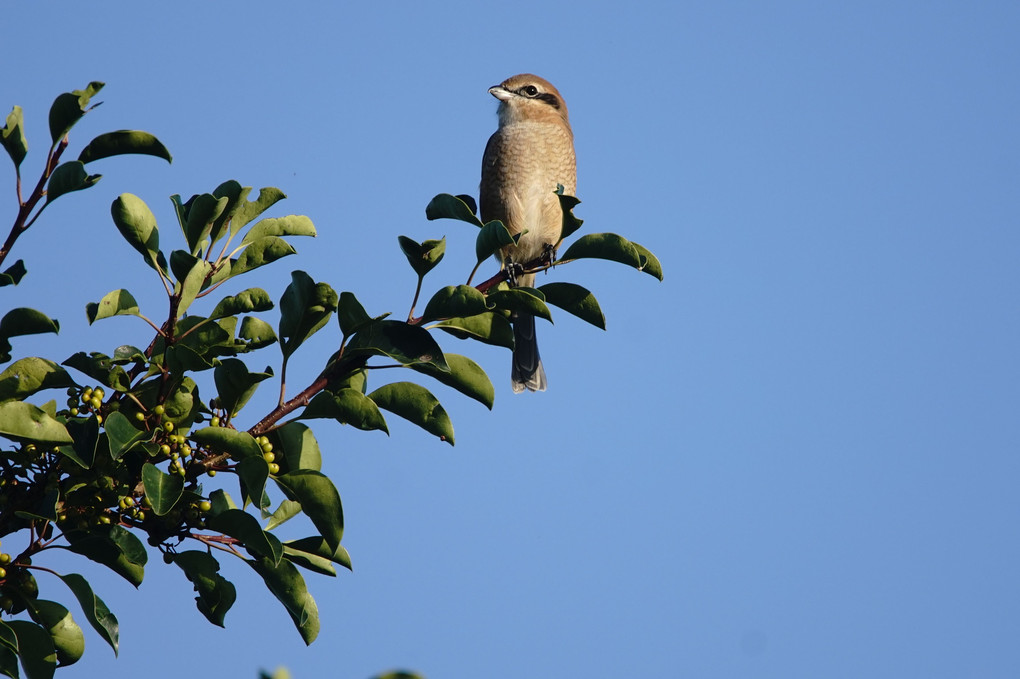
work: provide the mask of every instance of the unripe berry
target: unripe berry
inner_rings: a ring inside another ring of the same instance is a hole
[[[209,469],[207,472],[208,476],[212,477],[216,476],[217,470],[213,469]]]
[[[96,417],[97,422],[98,424],[102,424],[103,420],[103,417],[102,416],[97,414]]]
[[[5,566],[11,562],[12,558],[10,554],[4,553],[0,555],[0,565]]]
[[[160,452],[164,454],[165,455],[169,455],[171,451],[170,445],[166,444],[162,444],[160,447]]]
[[[173,423],[171,422],[166,422],[163,424],[163,428],[166,432],[170,432],[173,431],[174,427]]]
[[[275,459],[275,455],[271,452],[267,452],[263,453],[263,459],[268,463],[273,463]]]
[[[71,416],[76,416],[80,413],[79,412],[78,408],[71,408],[69,412]]]
[[[210,426],[215,427],[219,427],[220,425],[220,418],[217,416],[215,416],[211,418],[210,422]]]
[[[153,409],[153,413],[154,411],[156,415],[163,415],[165,411],[165,407],[161,404],[157,404]]]
[[[146,416],[143,412],[140,411],[135,414],[135,419],[140,422],[145,420]]]
[[[270,473],[275,475],[275,474],[279,473],[280,469],[279,465],[275,463],[271,463],[270,465],[269,463],[269,471]]]
[[[2,579],[6,578],[7,574],[6,568],[0,567],[0,579]]]
[[[209,512],[212,508],[212,503],[207,500],[199,502],[198,506],[199,510],[203,512]]]

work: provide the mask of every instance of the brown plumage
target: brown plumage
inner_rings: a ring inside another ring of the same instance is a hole
[[[559,242],[562,226],[562,211],[555,191],[558,184],[563,186],[565,194],[576,195],[576,166],[572,132],[565,102],[554,86],[538,76],[521,73],[488,90],[499,100],[499,128],[489,139],[483,157],[480,190],[480,211],[483,222],[500,219],[512,234],[524,233],[516,246],[503,250],[504,263],[523,265],[551,251]],[[512,371],[513,392],[546,390],[547,381],[535,338],[535,318],[529,314],[517,313],[513,319],[515,342]],[[524,274],[516,277],[516,286],[533,288],[535,274]]]

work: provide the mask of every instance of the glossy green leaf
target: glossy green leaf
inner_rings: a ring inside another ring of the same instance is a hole
[[[493,385],[484,370],[475,362],[469,358],[458,354],[446,353],[445,357],[450,368],[449,372],[441,371],[429,364],[415,364],[409,367],[417,371],[430,376],[442,383],[478,401],[491,410],[494,403],[495,393]]]
[[[71,590],[78,601],[86,618],[99,635],[110,645],[116,656],[119,649],[119,624],[117,618],[100,598],[96,596],[85,578],[79,574],[57,575]]]
[[[115,364],[110,357],[98,352],[87,354],[83,352],[77,352],[61,364],[73,368],[98,381],[105,386],[124,392],[130,388],[130,381],[126,372],[123,368]]]
[[[178,385],[174,386],[164,402],[165,411],[162,418],[164,422],[169,420],[180,428],[191,425],[200,407],[200,400],[198,394],[198,387],[192,378],[184,377]]]
[[[185,204],[183,210],[186,214],[186,220],[184,231],[191,254],[196,256],[200,254],[204,242],[208,242],[215,223],[224,212],[230,202],[229,197],[225,196],[218,197],[208,193],[194,196]]]
[[[18,666],[18,661],[17,654],[18,646],[17,637],[14,631],[4,622],[0,620],[0,674],[17,679],[20,677]]]
[[[662,276],[661,264],[647,249],[632,242],[616,234],[607,233],[585,235],[573,243],[562,255],[560,260],[573,260],[585,258],[594,258],[614,261],[625,264],[646,272],[661,280]]]
[[[170,557],[173,563],[180,567],[188,579],[192,582],[197,593],[196,602],[198,610],[213,624],[222,627],[225,615],[236,600],[236,590],[233,584],[219,574],[220,565],[212,555],[202,551],[190,550],[171,554]]]
[[[552,322],[552,315],[545,302],[544,294],[534,288],[521,287],[494,291],[487,296],[487,303],[492,307],[514,312],[526,313]]]
[[[514,345],[514,339],[512,327],[505,316],[494,312],[487,312],[470,317],[452,318],[435,323],[433,327],[439,328],[461,339],[473,338],[487,344],[506,347],[512,349]]]
[[[605,318],[597,301],[590,291],[576,284],[560,282],[554,282],[542,286],[538,288],[545,296],[548,303],[558,307],[604,330],[605,326]]]
[[[308,591],[304,579],[293,564],[286,560],[275,562],[269,559],[264,558],[247,562],[262,577],[268,589],[284,606],[305,643],[310,645],[318,635],[320,625],[317,605]]]
[[[242,243],[252,243],[269,236],[302,236],[315,237],[317,233],[311,219],[302,215],[291,215],[279,218],[264,218],[251,227],[242,240]]]
[[[88,188],[96,184],[102,175],[89,175],[80,161],[70,161],[61,164],[53,171],[47,185],[47,203],[52,202],[64,194]]]
[[[280,503],[276,510],[269,516],[266,526],[266,530],[272,530],[301,513],[301,505],[298,501],[284,499]],[[286,547],[284,551],[286,556]]]
[[[321,470],[322,461],[320,448],[312,430],[305,424],[298,422],[290,422],[271,432],[269,436],[278,457],[283,456],[285,468],[291,471],[302,469]]]
[[[265,489],[269,474],[269,465],[261,455],[246,458],[237,463],[236,469],[239,479],[243,498],[245,502],[250,502],[261,509],[267,508],[269,501],[265,493]]]
[[[367,395],[381,408],[387,410],[417,425],[426,431],[453,445],[454,437],[452,422],[437,398],[422,386],[408,382],[396,382],[381,387]]]
[[[329,317],[337,308],[338,297],[335,291],[327,284],[314,282],[312,278],[302,271],[295,271],[291,273],[292,280],[281,297],[281,316],[279,324],[279,335],[281,339],[281,347],[284,357],[288,357],[306,340],[325,325]]]
[[[138,316],[140,312],[137,301],[126,289],[118,289],[107,294],[97,303],[90,303],[86,305],[86,313],[90,325],[96,321],[118,315],[131,315]]]
[[[215,453],[220,452],[229,454],[232,459],[239,461],[251,457],[261,457],[262,453],[260,446],[252,436],[246,432],[234,430],[224,427],[205,427],[191,433],[190,438],[195,441],[208,447]]]
[[[297,253],[296,249],[286,241],[278,237],[263,237],[249,244],[236,259],[231,261],[231,277],[242,274],[273,262],[281,258]]]
[[[181,497],[184,487],[184,480],[179,475],[165,473],[150,463],[145,463],[141,471],[141,477],[146,497],[150,502],[153,512],[158,516],[163,516],[170,512]]]
[[[124,193],[114,200],[111,207],[111,216],[120,233],[134,249],[143,255],[147,264],[157,271],[166,271],[166,261],[159,249],[159,234],[155,217],[149,208],[141,198],[129,193]]]
[[[643,262],[641,268],[642,271],[651,275],[661,281],[663,280],[663,273],[661,264],[657,257],[646,248],[638,243],[631,241],[631,243],[641,257]]]
[[[474,200],[467,196],[455,196],[448,194],[439,194],[433,198],[427,206],[425,211],[427,220],[434,220],[442,218],[449,218],[467,222],[479,227],[483,226],[482,222],[475,216]]]
[[[398,321],[381,320],[372,323],[358,331],[350,340],[345,351],[345,355],[360,353],[387,356],[405,365],[417,363],[431,363],[441,370],[448,370],[447,364],[441,349],[435,339],[423,328]]]
[[[90,468],[93,464],[99,439],[99,425],[95,416],[82,420],[72,419],[67,421],[66,428],[73,439],[73,446],[60,446],[60,454],[72,460],[82,468]]]
[[[357,390],[346,388],[335,392],[323,391],[315,395],[300,415],[300,419],[334,419],[343,424],[347,424],[364,431],[380,430],[389,434],[385,420],[376,403]]]
[[[42,409],[30,403],[22,401],[8,401],[0,404],[0,434],[6,437],[43,443],[64,444],[72,444],[72,439],[64,425],[49,415]]]
[[[152,434],[148,432],[138,430],[125,415],[117,411],[109,413],[104,423],[104,427],[109,441],[110,452],[113,459],[118,460],[139,442],[151,438]]]
[[[239,206],[232,219],[231,230],[232,236],[277,202],[286,198],[285,194],[276,187],[265,187],[260,189],[258,197],[253,201],[246,200]]]
[[[205,286],[211,275],[213,265],[203,260],[197,259],[184,278],[175,287],[175,292],[179,292],[180,296],[177,308],[178,314],[184,314]]]
[[[289,498],[299,502],[304,512],[310,519],[332,550],[339,546],[342,537],[344,524],[340,495],[331,480],[320,472],[307,469],[300,469],[275,477],[276,482],[287,494]]]
[[[214,376],[219,401],[222,407],[233,416],[237,414],[255,392],[259,383],[273,376],[272,368],[268,366],[264,372],[249,372],[247,366],[243,361],[233,358],[223,359],[215,369]]]
[[[68,549],[106,566],[123,577],[136,587],[141,584],[144,576],[144,566],[147,561],[147,554],[144,546],[134,534],[119,525],[112,525],[103,527],[96,527],[88,531],[72,530],[64,531],[69,544]]]
[[[19,259],[13,265],[9,267],[0,274],[0,287],[4,287],[10,285],[17,285],[23,278],[27,272],[25,265],[23,260]]]
[[[427,304],[422,317],[425,322],[442,318],[472,316],[486,311],[486,297],[474,287],[466,285],[446,286],[435,293]]]
[[[369,323],[372,319],[353,293],[347,292],[342,292],[339,296],[338,307],[337,309],[338,319],[342,334],[345,338],[352,335],[363,326]]]
[[[34,309],[26,308],[16,308],[7,312],[0,321],[0,362],[5,362],[11,359],[11,346],[9,339],[13,337],[53,332],[59,332],[59,322]]]
[[[93,139],[80,153],[78,160],[87,163],[113,156],[131,154],[149,155],[164,159],[168,162],[172,162],[172,156],[163,144],[153,135],[147,132],[135,130],[121,130],[113,132],[102,134]]]
[[[53,361],[37,357],[27,357],[14,362],[0,373],[0,401],[15,399],[23,399],[42,390],[57,388],[63,388],[77,386],[68,373]]]
[[[584,222],[575,217],[572,212],[573,208],[582,202],[575,197],[565,194],[562,185],[558,185],[556,193],[558,197],[563,214],[563,220],[560,241],[566,239],[578,230]]]
[[[267,311],[273,309],[274,305],[269,295],[265,290],[258,288],[249,288],[233,296],[226,297],[217,304],[210,315],[209,319],[216,319],[246,313]]]
[[[0,142],[7,152],[17,169],[27,155],[28,143],[24,132],[23,111],[20,106],[14,106],[10,114],[6,118],[5,126],[0,131]]]
[[[56,668],[57,654],[50,634],[41,626],[35,623],[23,620],[11,620],[6,623],[18,639],[18,655],[27,679],[51,679]]]
[[[31,618],[48,632],[55,649],[58,665],[62,667],[71,665],[78,661],[84,653],[85,645],[84,633],[74,620],[67,608],[56,602],[37,598],[28,609]]]
[[[284,543],[284,553],[286,557],[299,564],[325,574],[334,575],[335,571],[330,567],[319,570],[315,566],[321,567],[331,562],[352,570],[350,555],[342,545],[332,549],[321,536],[312,536],[310,537],[293,540]],[[294,557],[302,553],[310,555],[321,561],[314,561],[312,566]]]
[[[277,338],[275,332],[270,324],[256,317],[248,316],[242,320],[240,329],[238,333],[238,339],[242,341],[246,350],[254,350],[268,346],[276,342]]]
[[[403,252],[412,268],[419,277],[423,277],[441,261],[445,253],[445,238],[438,240],[427,240],[421,243],[405,236],[399,236],[398,241]]]
[[[520,236],[514,237],[500,220],[494,220],[487,223],[481,228],[476,237],[476,257],[478,262],[482,262],[489,257],[495,255],[504,247],[515,244]],[[498,260],[503,258],[497,256]]]
[[[49,114],[49,127],[52,141],[54,146],[60,141],[90,108],[89,104],[91,97],[98,93],[104,86],[103,82],[92,81],[82,90],[77,90],[59,95],[52,104]]]
[[[267,559],[272,564],[277,564],[281,561],[283,552],[282,545],[275,536],[263,530],[255,517],[240,509],[229,509],[215,516],[207,517],[207,525],[209,529],[240,540],[246,549],[253,557]]]
[[[55,487],[44,491],[41,495],[36,498],[33,504],[26,508],[14,512],[15,515],[27,519],[41,519],[47,521],[57,521],[57,516],[56,505],[59,499],[59,492]]]

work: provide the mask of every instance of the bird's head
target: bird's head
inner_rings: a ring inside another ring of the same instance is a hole
[[[566,104],[557,89],[543,78],[530,74],[521,74],[510,77],[498,85],[489,88],[488,92],[500,101],[498,112],[501,126],[524,122],[546,122],[564,124],[570,129]]]

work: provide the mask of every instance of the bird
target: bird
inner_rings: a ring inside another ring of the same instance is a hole
[[[498,127],[487,142],[482,160],[479,207],[482,221],[501,220],[511,235],[521,234],[516,245],[507,246],[499,253],[511,284],[517,287],[534,287],[535,274],[520,272],[520,266],[546,255],[551,263],[561,236],[563,214],[556,192],[560,185],[565,194],[576,195],[576,160],[572,133],[566,103],[557,89],[545,79],[532,74],[519,74],[489,88],[488,92],[498,100]],[[512,362],[511,385],[514,392],[547,390],[547,380],[536,342],[534,315],[516,311],[511,317],[515,343]]]

